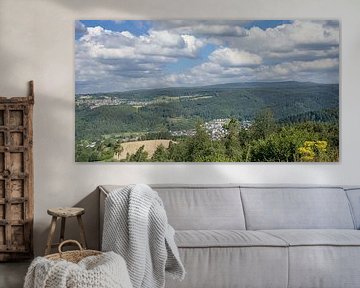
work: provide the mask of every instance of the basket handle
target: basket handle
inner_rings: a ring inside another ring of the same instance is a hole
[[[58,251],[60,255],[60,258],[63,252],[62,249],[63,245],[67,244],[68,243],[76,244],[78,247],[81,253],[83,250],[83,249],[81,245],[78,241],[74,240],[66,240],[62,242],[61,242],[58,248]]]

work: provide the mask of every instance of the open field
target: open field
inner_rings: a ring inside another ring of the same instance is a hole
[[[127,154],[131,155],[135,153],[140,147],[144,145],[144,149],[148,154],[148,158],[151,158],[155,151],[158,146],[162,144],[165,148],[168,148],[171,141],[172,140],[165,140],[159,139],[155,140],[136,141],[120,143],[123,148],[122,152],[118,154],[116,152],[113,159],[118,160],[122,160],[126,159]]]

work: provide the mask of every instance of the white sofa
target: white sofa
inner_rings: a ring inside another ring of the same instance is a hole
[[[164,203],[169,222],[176,230],[176,239],[187,274],[184,282],[177,282],[170,279],[166,282],[166,288],[226,288],[230,287],[283,288],[340,288],[344,287],[351,288],[360,287],[360,212],[360,188],[293,186],[274,185],[270,186],[230,185],[219,186],[209,185],[150,185],[158,192]],[[103,214],[103,202],[107,195],[120,186],[100,186],[100,218]]]

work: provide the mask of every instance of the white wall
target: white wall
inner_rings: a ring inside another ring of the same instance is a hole
[[[0,0],[0,96],[26,96],[27,80],[34,79],[36,92],[34,120],[35,192],[35,248],[37,253],[42,253],[50,219],[46,212],[46,208],[56,206],[72,206],[78,203],[87,208],[86,231],[91,246],[96,246],[96,205],[97,197],[93,192],[99,184],[123,184],[140,182],[151,183],[302,183],[313,184],[360,184],[360,111],[359,79],[360,71],[360,0],[254,0],[250,1],[232,0],[184,0],[180,1],[158,0],[145,1],[137,0],[82,0],[61,0],[57,1],[45,0]],[[154,164],[76,164],[74,160],[74,19],[158,19],[200,18],[253,19],[333,18],[341,21],[342,55],[341,76],[341,162],[336,164]]]

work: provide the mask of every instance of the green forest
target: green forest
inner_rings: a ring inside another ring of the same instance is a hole
[[[231,119],[226,128],[229,132],[223,139],[216,141],[212,140],[206,131],[199,122],[196,127],[196,132],[194,136],[178,139],[170,144],[169,148],[160,145],[150,159],[143,146],[134,154],[130,155],[123,161],[130,162],[229,162],[331,162],[338,161],[339,155],[339,130],[336,122],[321,122],[307,121],[294,124],[281,124],[276,122],[269,110],[265,110],[257,116],[252,126],[247,130],[239,128],[239,122],[235,119]],[[76,152],[77,161],[112,161],[113,154],[121,151],[121,143],[113,138],[104,139],[95,149],[86,148],[82,145],[77,147]]]
[[[296,162],[334,162],[339,160],[339,89],[337,84],[323,84],[292,82],[278,82],[276,83],[235,83],[202,87],[141,90],[117,93],[107,93],[87,95],[86,101],[80,102],[76,105],[76,161],[81,162],[104,161],[115,161],[113,155],[122,151],[121,143],[133,139],[141,140],[154,139],[171,139],[169,147],[159,146],[151,157],[143,146],[134,153],[121,160],[128,162]],[[226,132],[221,138],[214,140],[206,129],[204,123],[221,117],[229,120],[222,126]],[[173,131],[189,131],[193,129],[194,133],[184,136],[174,136]],[[86,103],[95,99],[98,106],[89,108]],[[248,121],[252,124],[244,128],[242,121]],[[111,105],[112,101],[120,101],[124,101],[120,104]],[[81,95],[76,95],[76,99],[81,99]]]

